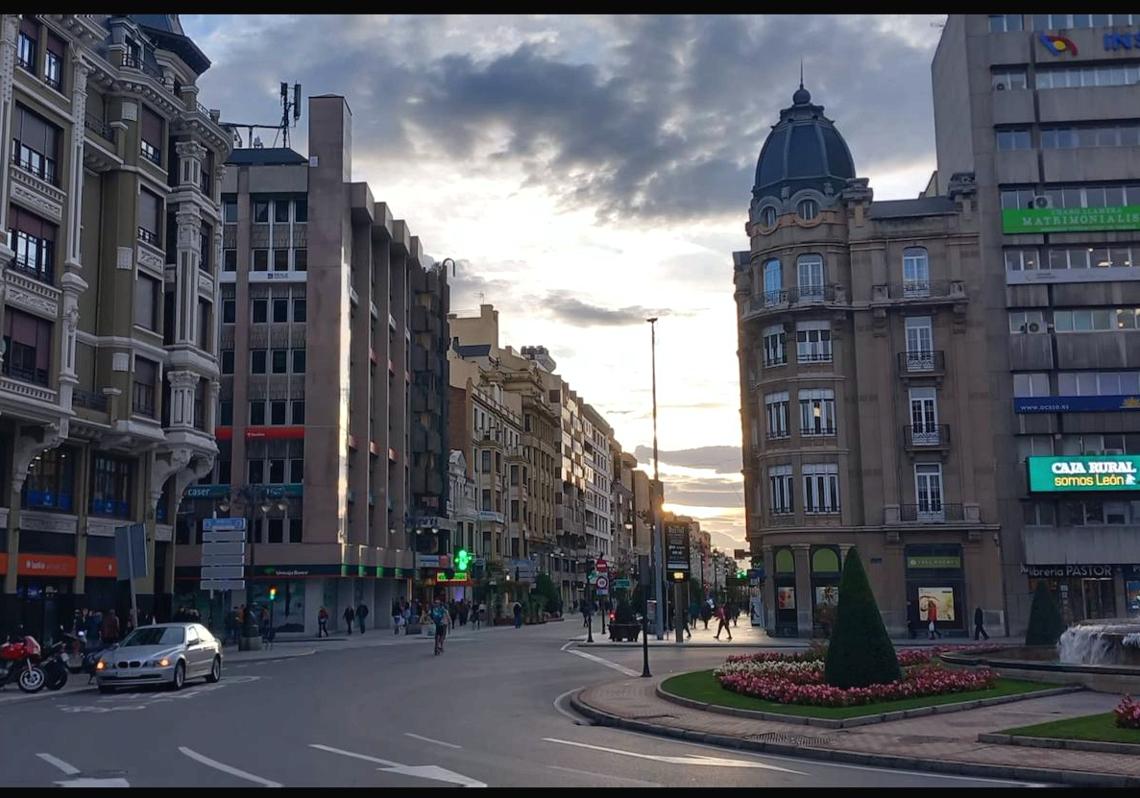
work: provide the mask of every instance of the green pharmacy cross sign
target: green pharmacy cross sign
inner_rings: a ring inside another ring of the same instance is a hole
[[[1140,455],[1088,455],[1061,457],[1029,457],[1027,461],[1029,484],[1029,491],[1034,493],[1092,491],[1140,491]]]
[[[1140,206],[1129,205],[1098,208],[1050,208],[1006,209],[1002,210],[1002,231],[1007,234],[1097,231],[1140,231]]]

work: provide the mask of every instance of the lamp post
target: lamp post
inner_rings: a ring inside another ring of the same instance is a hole
[[[261,509],[263,519],[267,519],[268,512],[275,507],[284,512],[289,506],[283,498],[274,503],[269,500],[265,485],[244,485],[239,488],[232,490],[230,496],[219,502],[218,509],[222,512],[229,512],[234,501],[241,501],[243,508],[243,515],[246,519],[250,546],[250,579],[247,588],[246,612],[242,632],[243,637],[258,637],[258,628],[253,612],[253,581],[255,574],[255,559],[257,536],[254,529],[257,509]]]
[[[654,562],[653,573],[654,593],[658,606],[655,616],[655,629],[657,639],[661,640],[664,636],[664,619],[663,615],[664,599],[664,582],[661,519],[662,508],[653,500],[654,526],[653,536]],[[646,320],[651,325],[651,363],[652,385],[654,482],[660,487],[658,457],[656,379],[655,356],[655,325],[658,320],[656,316]],[[663,500],[663,487],[661,491]]]

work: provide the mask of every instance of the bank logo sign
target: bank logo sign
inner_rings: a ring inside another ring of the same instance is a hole
[[[1002,233],[1036,233],[1073,232],[1107,230],[1127,231],[1140,230],[1140,206],[1132,205],[1097,208],[1058,208],[1006,209],[1002,211]]]
[[[1140,491],[1140,455],[1099,455],[1094,456],[1044,457],[1029,457],[1027,463],[1030,492],[1119,491]]]
[[[1075,43],[1066,36],[1049,34],[1043,32],[1039,34],[1039,39],[1043,46],[1054,56],[1059,56],[1067,53],[1075,57],[1078,55],[1078,49]]]

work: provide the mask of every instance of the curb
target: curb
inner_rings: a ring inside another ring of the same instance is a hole
[[[64,688],[57,691],[50,691],[46,687],[35,693],[20,693],[9,699],[0,701],[0,708],[9,705],[16,705],[20,703],[55,697],[62,697],[97,690],[96,685],[93,683],[89,685],[84,684],[75,689]],[[86,674],[76,675],[72,674],[70,679],[87,678]]]
[[[1117,743],[1108,741],[1091,741],[1060,738],[1042,738],[996,733],[981,733],[977,736],[979,742],[1028,747],[1085,751],[1103,753],[1113,753],[1140,756],[1140,744]]]
[[[313,650],[273,657],[256,658],[230,659],[229,662],[231,665],[246,664],[253,664],[282,661],[299,658],[316,654],[318,650],[314,649]],[[223,665],[227,662],[223,656]]]
[[[1060,695],[1084,690],[1084,686],[1076,685],[1018,694],[910,709],[838,720],[791,715],[710,704],[670,693],[662,689],[662,683],[657,683],[654,693],[663,700],[691,708],[714,713],[763,720],[833,729],[851,728],[936,714],[946,714],[1036,698]]]
[[[580,713],[601,725],[627,729],[662,736],[732,748],[793,757],[916,771],[927,771],[976,777],[1042,782],[1079,786],[1112,787],[1140,787],[1140,776],[1112,775],[1082,771],[1059,770],[966,763],[818,748],[761,741],[663,726],[624,718],[601,711],[580,700],[582,689],[570,696],[571,706]]]

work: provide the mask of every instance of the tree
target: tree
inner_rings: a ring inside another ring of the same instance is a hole
[[[1045,580],[1038,580],[1032,602],[1025,641],[1026,645],[1035,645],[1052,646],[1056,644],[1066,627],[1062,619],[1060,611],[1049,590]]]
[[[845,688],[898,681],[902,676],[895,651],[887,633],[867,577],[856,550],[852,548],[846,557],[839,587],[839,600],[824,669],[825,682],[830,685]]]
[[[561,612],[561,596],[556,585],[555,585],[549,574],[543,573],[537,575],[534,592],[538,595],[545,597],[546,601],[546,607],[550,612],[555,613]]]

